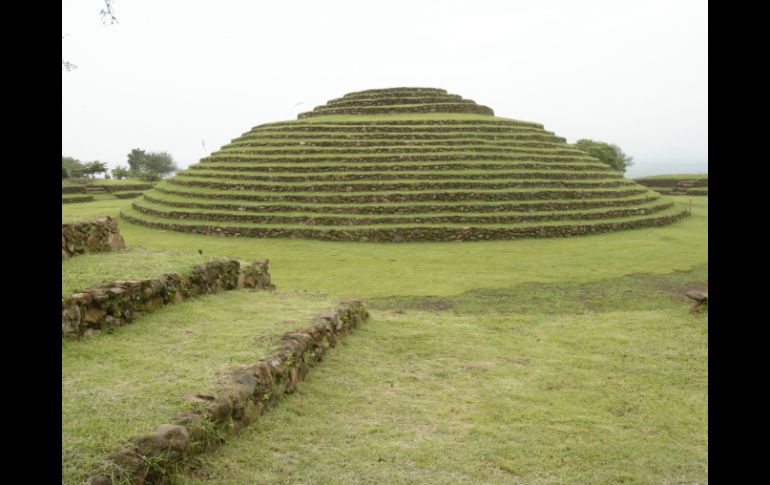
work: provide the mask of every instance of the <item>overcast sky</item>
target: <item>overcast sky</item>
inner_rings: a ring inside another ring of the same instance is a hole
[[[78,67],[62,74],[62,154],[84,160],[105,160],[109,166],[124,165],[131,148],[170,152],[181,167],[186,167],[260,123],[285,120],[351,91],[398,86],[438,87],[491,107],[498,116],[537,122],[571,142],[584,137],[617,144],[637,162],[626,175],[707,172],[708,92],[707,4],[706,0],[648,1],[599,0],[463,1],[263,1],[116,0],[114,11],[119,23],[105,26],[99,18],[104,0],[66,0],[62,1],[62,58]]]

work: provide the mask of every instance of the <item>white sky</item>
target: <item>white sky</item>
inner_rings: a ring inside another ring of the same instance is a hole
[[[62,57],[79,68],[62,74],[62,154],[80,159],[107,161],[109,166],[124,165],[131,148],[171,152],[180,167],[186,167],[260,123],[296,119],[297,114],[351,91],[398,86],[438,87],[493,108],[496,115],[541,123],[570,142],[584,137],[617,144],[637,162],[626,176],[707,171],[708,145],[708,12],[706,0],[649,1],[627,0],[436,1],[420,0],[356,1],[116,0],[114,12],[120,23],[104,26],[99,17],[103,0],[62,0]]]

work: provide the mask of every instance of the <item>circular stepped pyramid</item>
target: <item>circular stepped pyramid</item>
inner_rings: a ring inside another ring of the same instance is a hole
[[[633,182],[543,128],[542,124],[495,117],[491,109],[440,89],[420,88],[394,88],[354,92],[299,115],[298,120],[259,125],[176,176],[160,183],[121,213],[127,220],[152,227],[187,232],[249,237],[293,237],[335,240],[375,241],[474,240],[569,236],[667,224],[687,214],[653,191]]]

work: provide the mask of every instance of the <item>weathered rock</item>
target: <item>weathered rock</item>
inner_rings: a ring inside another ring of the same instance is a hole
[[[126,245],[123,237],[119,234],[109,234],[107,240],[107,244],[111,250],[115,251],[125,249]]]
[[[249,400],[244,406],[243,411],[243,415],[242,419],[243,423],[247,426],[255,422],[258,418],[261,413],[261,402],[259,408],[253,401]]]
[[[171,449],[180,452],[184,450],[188,443],[190,438],[188,430],[184,426],[169,424],[161,424],[155,430],[161,437],[169,441]]]
[[[93,307],[88,307],[85,313],[84,321],[90,323],[100,323],[106,315],[105,311],[99,308]]]
[[[223,422],[230,418],[232,410],[232,406],[230,402],[226,399],[217,399],[209,404],[207,407],[208,414],[211,420],[215,422]]]
[[[696,290],[691,290],[686,293],[686,296],[700,303],[703,303],[708,301],[708,292],[704,292]]]
[[[170,440],[160,435],[149,434],[151,435],[142,435],[131,440],[135,447],[135,450],[138,455],[146,457],[154,457],[159,456],[166,452],[170,447]]]
[[[203,421],[201,415],[191,411],[185,411],[174,416],[173,421],[176,425],[184,426],[188,432],[189,439],[193,441],[199,441],[204,435]]]

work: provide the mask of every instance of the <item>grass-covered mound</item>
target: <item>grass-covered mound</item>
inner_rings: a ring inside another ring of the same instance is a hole
[[[195,233],[255,237],[293,237],[338,240],[378,241],[507,239],[532,236],[549,237],[602,232],[670,223],[684,214],[656,193],[627,179],[537,124],[494,116],[491,109],[442,90],[423,88],[394,88],[351,93],[300,115],[298,120],[259,125],[176,176],[155,186],[122,214],[127,220],[153,227]]]
[[[643,177],[635,179],[637,183],[649,187],[662,194],[675,195],[708,195],[708,174],[670,174],[666,175],[662,175]]]

